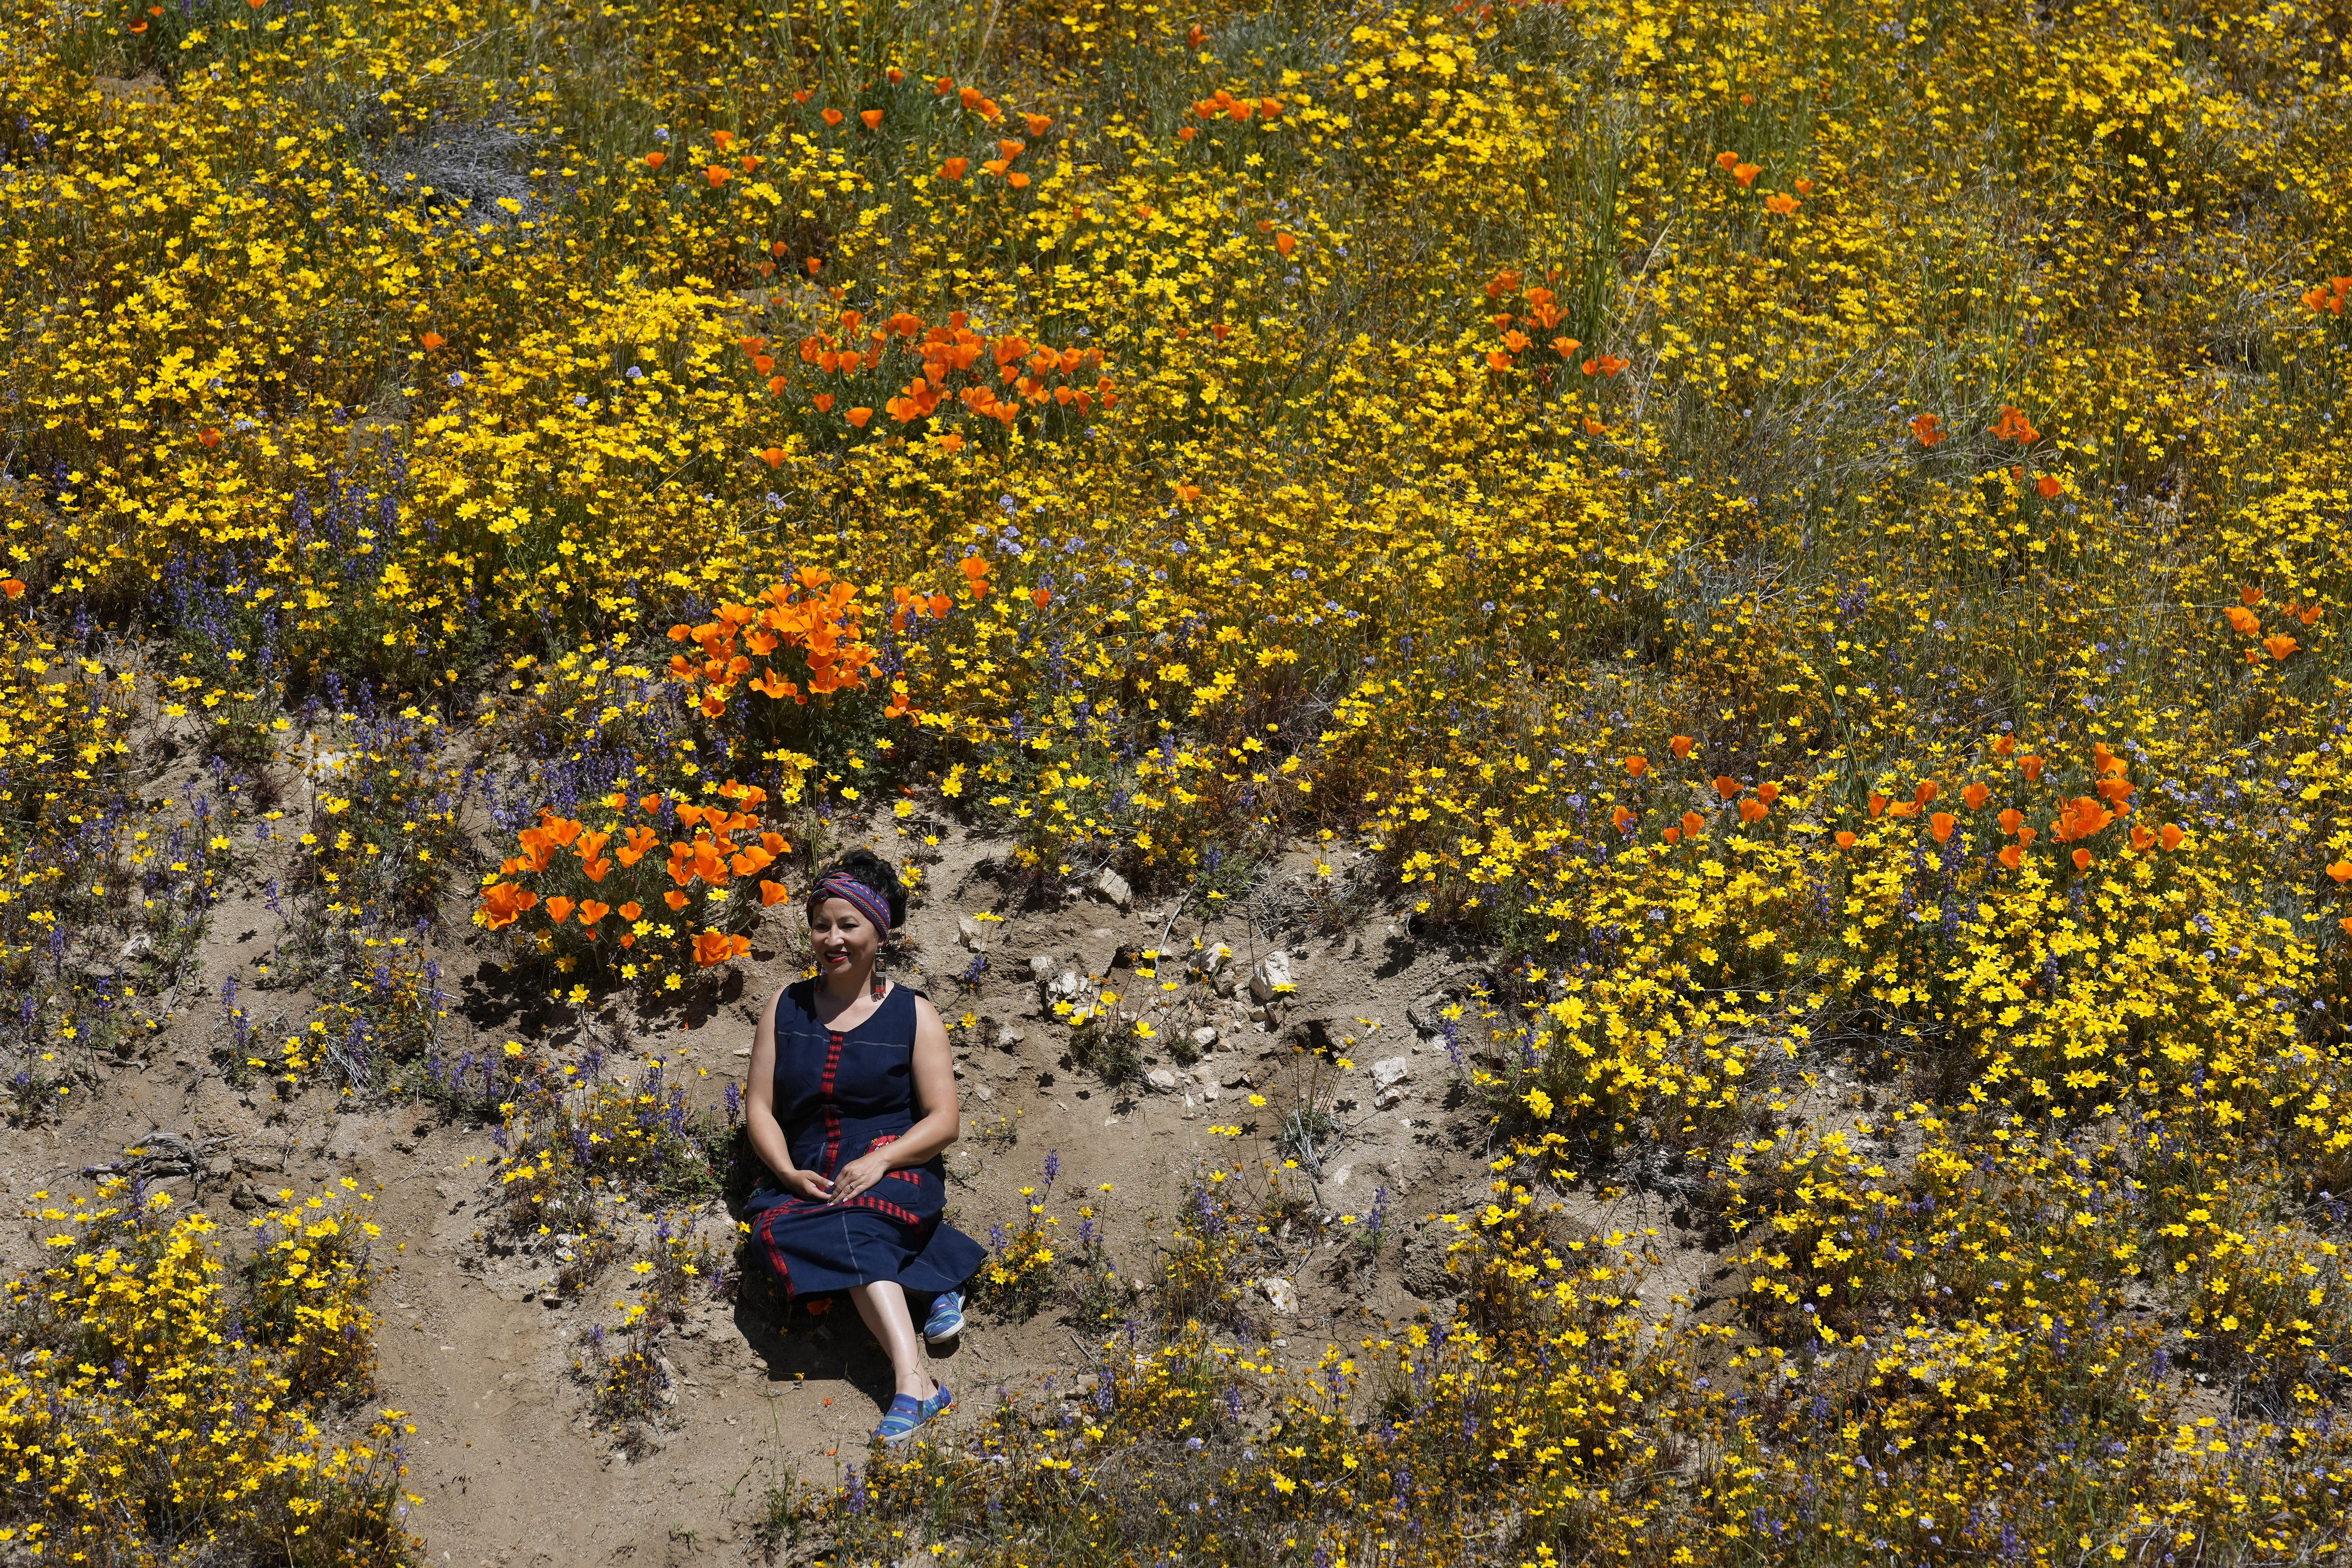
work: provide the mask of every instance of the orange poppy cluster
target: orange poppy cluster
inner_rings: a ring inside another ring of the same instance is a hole
[[[1226,89],[1221,89],[1211,96],[1197,101],[1191,107],[1194,116],[1202,121],[1228,120],[1235,123],[1248,123],[1255,118],[1268,121],[1280,118],[1286,107],[1281,100],[1271,97],[1256,99],[1238,99]]]
[[[2343,314],[2347,295],[2352,295],[2352,277],[2332,277],[2324,285],[2316,285],[2303,294],[2302,300],[2305,307],[2316,313],[2323,312],[2339,316]]]
[[[1538,285],[1526,288],[1522,312],[1498,312],[1488,319],[1503,335],[1503,347],[1487,353],[1487,368],[1499,374],[1511,368],[1514,355],[1532,347],[1535,340],[1521,327],[1532,328],[1538,331],[1551,331],[1564,318],[1556,295],[1549,288]],[[1516,270],[1503,270],[1484,286],[1487,298],[1499,300],[1521,293],[1522,274]],[[1630,361],[1605,354],[1581,362],[1584,375],[1612,377],[1629,366]],[[1563,359],[1571,360],[1582,345],[1580,340],[1564,335],[1553,337],[1549,345]]]
[[[502,862],[497,877],[481,888],[479,923],[489,931],[505,930],[536,907],[544,913],[551,934],[575,923],[591,944],[604,938],[606,917],[619,917],[612,940],[622,950],[633,949],[646,931],[645,905],[635,894],[651,898],[651,887],[637,887],[646,875],[629,876],[642,862],[665,873],[671,885],[659,898],[673,915],[686,912],[698,888],[706,896],[739,879],[757,879],[760,903],[770,907],[790,897],[786,886],[761,875],[792,847],[780,833],[761,829],[758,811],[766,800],[764,789],[730,781],[719,788],[720,804],[700,805],[649,794],[635,799],[617,790],[601,801],[616,817],[601,828],[546,808],[538,822],[518,833],[519,853]],[[730,962],[749,952],[748,937],[707,930],[692,938],[690,950],[696,964],[706,967]],[[655,821],[667,804],[677,821],[693,831],[690,838],[667,840]],[[542,894],[522,879],[553,881],[570,891]],[[623,885],[610,891],[617,905],[598,897],[617,868]],[[625,827],[620,819],[634,805],[644,818]]]
[[[817,374],[850,377],[883,368],[887,355],[902,347],[919,359],[919,373],[882,402],[882,409],[898,424],[930,417],[949,393],[974,414],[1012,426],[1025,410],[1049,403],[1085,416],[1117,405],[1117,385],[1103,371],[1099,350],[1055,349],[1011,332],[992,341],[971,330],[967,313],[954,310],[945,325],[928,327],[921,318],[902,310],[868,328],[863,313],[852,308],[840,312],[838,331],[808,336],[798,344],[799,358]],[[773,395],[782,395],[789,384],[784,376],[771,374],[775,365],[764,338],[739,340]],[[863,430],[876,411],[869,404],[845,408],[844,416],[851,426]],[[813,395],[813,405],[819,414],[830,414],[841,395],[822,390]],[[984,358],[993,366],[997,385],[1012,389],[1004,396],[977,373]],[[950,388],[950,377],[972,376],[960,390]],[[1075,378],[1091,374],[1090,387]]]
[[[804,705],[810,695],[862,688],[879,652],[863,640],[856,587],[819,568],[803,568],[793,580],[773,584],[751,604],[722,602],[711,621],[697,626],[675,625],[667,634],[673,641],[696,643],[700,658],[675,654],[668,668],[673,679],[700,686],[699,705],[706,717],[719,718],[740,684],[767,697]],[[804,686],[779,672],[773,658],[783,649],[797,649],[805,662]],[[754,675],[754,658],[764,661]]]
[[[2090,848],[2080,845],[2133,813],[2130,797],[2139,787],[2124,776],[2127,763],[2104,742],[2094,742],[2092,766],[2095,780],[2092,793],[2061,800],[2047,828],[2053,843],[2078,845],[2070,857],[2077,871],[2087,871],[2095,859]],[[1935,780],[1919,782],[1909,801],[1898,801],[1874,790],[1867,800],[1872,819],[1917,816],[1940,796],[1940,787]],[[2023,853],[2041,835],[2026,823],[2021,810],[2005,806],[1995,818],[2003,836],[2015,839],[1996,856],[2002,867],[2014,871],[2021,866]],[[2159,847],[2168,851],[2179,848],[2187,837],[2177,825],[2166,824],[2154,829],[2135,823],[2127,837],[2132,848],[2142,852]],[[2002,736],[1990,748],[1997,756],[2013,757],[2016,769],[2028,784],[2037,784],[2047,771],[2047,759],[2033,752],[2017,756],[2014,737]],[[1929,814],[1930,831],[1937,843],[1948,843],[1959,826],[1959,817],[1944,811]],[[1982,809],[1991,797],[1989,785],[1973,781],[1961,791],[1961,800],[1970,813]],[[1860,841],[1855,832],[1841,830],[1833,837],[1841,848],[1851,849]]]
[[[2261,589],[2250,586],[2240,589],[2242,605],[2224,606],[2224,616],[2233,629],[2244,637],[2259,640],[2259,648],[2246,648],[2243,658],[2248,664],[2260,664],[2265,652],[2273,662],[2283,662],[2302,648],[2297,637],[2284,631],[2263,637],[2263,623],[2254,607],[2263,602],[2267,595]],[[2316,624],[2323,613],[2320,605],[2303,605],[2292,600],[2283,609],[2283,616],[2299,622],[2305,629]]]
[[[1997,422],[1990,430],[1996,439],[2015,441],[2021,446],[2031,446],[2041,435],[2021,410],[2012,405],[2002,405]]]

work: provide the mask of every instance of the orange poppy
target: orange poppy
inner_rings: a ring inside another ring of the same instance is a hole
[[[1624,758],[1623,764],[1628,774],[1635,778],[1640,778],[1645,773],[1648,768],[1646,758],[1639,754],[1631,754]]]
[[[1998,824],[2004,834],[2015,836],[2022,823],[2022,814],[2015,808],[2006,808],[2000,813],[1997,819]]]
[[[772,880],[763,879],[759,883],[761,901],[763,907],[772,907],[788,899],[790,895],[785,886]]]
[[[2275,661],[2283,661],[2300,649],[2300,646],[2294,637],[2280,634],[2263,639],[2263,646]]]
[[[872,417],[874,410],[867,406],[858,406],[848,410],[845,416],[854,426],[862,429]]]
[[[1670,748],[1677,758],[1687,759],[1695,743],[1693,738],[1684,735],[1676,735],[1670,738]]]
[[[872,109],[860,111],[860,119],[869,131],[878,129],[884,116],[884,110],[877,109]]]
[[[624,920],[633,922],[642,916],[642,906],[634,900],[620,905],[617,911]]]
[[[2156,835],[2148,831],[2144,825],[2134,825],[2128,836],[2131,846],[2135,850],[2145,852],[2157,843]]]
[[[2005,756],[2013,754],[2017,742],[2012,735],[2003,734],[1994,739],[1991,749],[1996,754]]]
[[[2011,845],[2003,847],[1999,853],[1997,858],[2001,865],[2011,870],[2017,870],[2021,864],[2022,853],[2018,846]]]
[[[2252,585],[2247,585],[2241,588],[2241,601],[2245,606],[2250,607],[2262,602],[2266,596],[2265,591]]]
[[[1948,433],[1942,428],[1937,416],[1931,413],[1922,413],[1908,422],[1910,430],[1922,446],[1931,449],[1946,439]]]
[[[1740,794],[1741,785],[1727,775],[1718,775],[1711,782],[1719,796],[1727,801]]]
[[[2073,862],[2078,871],[2087,871],[2094,862],[2094,856],[2088,848],[2076,848],[2072,855]]]
[[[1989,798],[1989,789],[1980,781],[1968,784],[1962,791],[1962,801],[1970,811],[1981,808]]]
[[[1622,833],[1634,816],[1627,807],[1621,804],[1614,807],[1611,815],[1611,825]]]
[[[1879,818],[1885,811],[1888,804],[1887,796],[1874,791],[1869,795],[1868,802],[1869,816],[1874,819]]]
[[[1757,796],[1768,805],[1776,802],[1781,788],[1777,782],[1767,781],[1756,786]]]
[[[2225,616],[2235,630],[2242,636],[2252,637],[2259,635],[2262,624],[2259,617],[2249,609],[2233,605],[2223,608]]]
[[[2326,868],[2327,876],[2340,886],[2348,883],[2352,883],[2352,859],[2336,861]]]
[[[951,182],[962,180],[969,167],[969,160],[963,157],[950,157],[943,161],[939,172],[940,177]]]
[[[664,900],[668,908],[675,911],[682,910],[688,902],[688,896],[683,892],[674,889],[664,893]]]
[[[732,172],[722,165],[714,164],[707,167],[705,173],[709,185],[715,188],[724,185],[731,176]]]
[[[1706,825],[1704,820],[1696,811],[1685,811],[1681,819],[1681,825],[1685,837],[1696,838],[1703,836]]]
[[[2038,754],[2029,753],[2019,759],[2018,765],[2028,784],[2039,782],[2046,765],[2044,759]]]
[[[2037,479],[2035,486],[2037,494],[2045,500],[2053,499],[2058,496],[2063,489],[2063,481],[2055,476],[2044,474]]]
[[[2158,840],[2162,847],[2168,851],[2177,849],[2185,839],[2185,834],[2176,824],[2167,823],[2158,831]]]
[[[1743,823],[1753,823],[1761,819],[1769,814],[1769,807],[1763,801],[1751,797],[1740,801],[1739,814]]]
[[[595,900],[582,900],[578,908],[579,921],[583,926],[593,927],[611,910],[610,907]]]
[[[1939,844],[1948,842],[1957,826],[1957,818],[1946,812],[1935,812],[1930,818],[1931,834]]]
[[[658,171],[667,162],[667,153],[656,151],[645,154],[645,162],[651,170]]]
[[[1852,849],[1857,842],[1856,835],[1846,830],[1840,830],[1833,837],[1840,849]]]
[[[1681,836],[1679,829],[1672,825],[1663,830],[1662,837],[1664,843],[1671,847],[1678,843]]]

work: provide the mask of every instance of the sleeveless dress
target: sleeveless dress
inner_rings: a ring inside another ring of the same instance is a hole
[[[945,1205],[943,1165],[937,1156],[922,1165],[891,1171],[866,1192],[839,1203],[816,1202],[785,1191],[769,1172],[746,1203],[755,1243],[791,1300],[797,1295],[837,1291],[881,1280],[896,1280],[912,1293],[955,1291],[976,1272],[988,1255],[979,1243],[940,1220]],[[833,1178],[842,1166],[908,1132],[917,1120],[912,1063],[919,993],[895,983],[874,1014],[847,1032],[828,1028],[814,1011],[817,981],[805,981],[786,988],[775,1006],[774,1112],[796,1166]]]

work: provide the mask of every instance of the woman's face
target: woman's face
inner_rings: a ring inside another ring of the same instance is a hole
[[[847,900],[829,897],[818,902],[810,911],[810,933],[821,976],[857,973],[871,966],[878,951],[882,932]]]

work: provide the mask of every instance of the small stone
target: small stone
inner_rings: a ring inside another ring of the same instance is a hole
[[[986,950],[990,940],[989,923],[969,916],[958,918],[957,926],[959,942],[966,948],[977,952]]]
[[[1125,912],[1132,901],[1132,890],[1129,883],[1113,869],[1106,867],[1098,875],[1093,886],[1097,894]]]
[[[1215,1026],[1204,1026],[1192,1031],[1190,1037],[1194,1047],[1204,1054],[1214,1050],[1219,1041],[1219,1034]]]
[[[1402,1102],[1403,1096],[1402,1088],[1391,1085],[1379,1089],[1375,1093],[1373,1102],[1375,1109],[1381,1110],[1391,1109]]]
[[[1153,1068],[1146,1074],[1146,1080],[1153,1089],[1165,1092],[1174,1091],[1178,1087],[1179,1079],[1174,1072],[1165,1067]]]
[[[977,1083],[971,1086],[971,1093],[979,1102],[985,1104],[992,1102],[994,1096],[989,1086],[983,1083]]]
[[[1381,1089],[1386,1089],[1402,1082],[1412,1076],[1412,1063],[1407,1057],[1396,1056],[1381,1059],[1373,1064],[1371,1070],[1375,1082]]]
[[[1259,961],[1251,971],[1250,991],[1254,999],[1261,1004],[1267,1003],[1294,983],[1288,952],[1278,949]]]
[[[1297,1304],[1295,1288],[1289,1279],[1277,1276],[1266,1276],[1256,1281],[1258,1288],[1276,1314],[1284,1316],[1295,1315]]]
[[[1203,1101],[1213,1103],[1220,1098],[1221,1090],[1215,1085],[1204,1085],[1201,1089],[1201,1097]]]
[[[1029,966],[1034,979],[1042,984],[1047,982],[1055,972],[1059,960],[1049,954],[1035,954],[1029,959]]]

